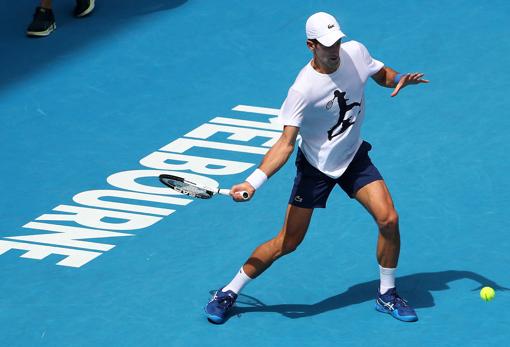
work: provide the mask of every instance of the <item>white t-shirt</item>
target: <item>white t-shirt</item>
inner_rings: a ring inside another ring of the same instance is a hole
[[[385,64],[371,57],[365,46],[355,40],[340,44],[340,67],[333,74],[323,74],[318,72],[308,63],[299,73],[294,83],[289,90],[288,95],[281,108],[279,117],[282,124],[300,127],[298,144],[309,163],[325,174],[333,178],[338,178],[343,174],[352,160],[362,142],[360,131],[364,116],[364,88],[368,78],[379,71]]]

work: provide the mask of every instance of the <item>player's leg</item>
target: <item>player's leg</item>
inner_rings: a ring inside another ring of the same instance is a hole
[[[289,204],[286,213],[282,229],[274,238],[264,243],[257,247],[229,284],[218,290],[206,306],[205,311],[207,317],[211,322],[219,324],[224,322],[227,317],[228,312],[235,302],[239,293],[245,285],[258,276],[271,266],[274,261],[281,257],[294,251],[303,240],[309,225],[313,210],[312,208],[301,208]]]
[[[372,147],[368,142],[363,142],[359,148],[344,174],[336,181],[341,187],[351,198],[355,198],[365,207],[375,220],[378,226],[379,232],[377,248],[377,259],[380,265],[387,268],[394,268],[397,266],[400,248],[400,239],[398,223],[398,215],[394,207],[392,199],[381,175],[371,160],[368,154]]]
[[[396,211],[388,188],[383,180],[376,180],[364,186],[356,192],[355,197],[367,210],[373,217],[377,224],[379,232],[377,246],[377,257],[380,267],[380,273],[381,283],[376,303],[376,309],[381,312],[390,314],[394,317],[400,320],[409,322],[418,320],[416,313],[412,307],[403,299],[397,294],[395,283],[395,273],[400,251],[400,236],[398,220],[398,215]]]
[[[355,195],[356,200],[362,204],[373,217],[378,227],[379,232],[377,246],[377,259],[379,264],[385,268],[396,268],[398,261],[400,250],[400,235],[399,230],[398,215],[396,211],[388,188],[383,180],[377,180],[359,189]]]

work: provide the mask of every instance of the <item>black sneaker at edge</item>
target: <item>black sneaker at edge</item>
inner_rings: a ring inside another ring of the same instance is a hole
[[[55,18],[51,9],[41,8],[43,7],[37,7],[32,20],[27,29],[26,34],[31,37],[42,37],[47,36],[56,29]]]
[[[84,17],[91,13],[93,10],[95,6],[95,0],[76,0],[76,5],[73,13],[75,17]]]

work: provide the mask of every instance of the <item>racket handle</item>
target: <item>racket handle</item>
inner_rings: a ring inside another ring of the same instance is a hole
[[[230,196],[230,190],[228,189],[219,189],[218,193],[222,195]],[[243,199],[244,200],[248,200],[249,196],[247,191],[239,191],[238,193],[240,194]]]
[[[221,195],[229,196],[230,194],[230,190],[228,189],[219,189],[218,192]]]

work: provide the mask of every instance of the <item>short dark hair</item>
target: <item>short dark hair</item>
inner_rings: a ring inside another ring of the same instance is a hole
[[[306,39],[308,40],[315,44],[316,45],[320,45],[325,47],[327,47],[322,44],[316,39]],[[338,40],[340,41],[343,39],[341,38]]]

